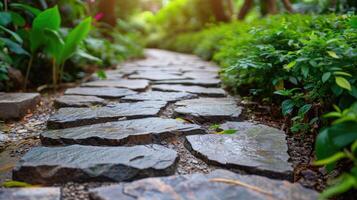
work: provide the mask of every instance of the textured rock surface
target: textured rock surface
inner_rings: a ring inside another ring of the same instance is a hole
[[[147,80],[133,80],[123,79],[121,80],[106,80],[89,82],[82,84],[82,86],[93,87],[110,87],[125,88],[134,90],[141,91],[145,90],[149,85],[149,81]]]
[[[171,80],[157,81],[154,83],[159,84],[175,84],[188,85],[192,85],[208,87],[218,87],[220,83],[220,80],[216,79],[205,79],[201,78],[203,79],[196,79],[178,80]]]
[[[55,99],[54,104],[54,105],[56,108],[67,107],[88,107],[96,105],[103,105],[105,104],[105,100],[104,99],[93,96],[89,96],[73,95],[65,95]]]
[[[60,200],[61,198],[60,188],[51,187],[45,188],[47,187],[41,187],[43,188],[38,187],[40,188],[0,188],[0,199],[5,200]]]
[[[209,174],[198,174],[175,176],[159,178],[149,178],[137,181],[98,188],[90,190],[90,195],[93,200],[115,200],[119,199],[124,200],[155,199],[176,200],[180,199],[191,200],[210,200],[214,199],[221,200],[292,200],[314,200],[318,198],[318,193],[312,190],[306,189],[298,184],[294,184],[284,181],[272,180],[267,178],[251,175],[240,175],[224,170],[216,170]],[[249,188],[238,185],[223,183],[214,181],[214,179],[219,179],[234,180],[259,188],[262,192],[255,191]]]
[[[148,92],[147,92],[131,95],[126,96],[122,98],[122,100],[137,101],[145,101],[143,100],[151,101],[149,100],[156,101],[161,101],[174,102],[180,100],[186,99],[190,99],[198,96],[193,94],[182,92],[168,92],[154,91],[150,91]]]
[[[34,184],[45,184],[62,183],[71,181],[76,182],[101,181],[126,181],[138,179],[146,177],[170,175],[174,173],[178,157],[176,152],[172,150],[159,145],[136,146],[130,147],[102,147],[73,145],[64,147],[36,147],[30,150],[18,163],[13,172],[13,176],[14,180],[22,181]]]
[[[185,100],[174,103],[176,107],[174,110],[174,116],[182,116],[189,119],[200,122],[218,122],[224,120],[239,120],[242,109],[241,107],[237,106],[235,100],[231,98],[201,98],[197,99]]]
[[[105,98],[119,98],[128,95],[135,94],[137,93],[133,91],[128,89],[122,88],[104,87],[98,88],[82,87],[78,87],[76,88],[72,88],[65,91],[65,94],[68,95],[74,95],[91,96],[95,96]]]
[[[175,74],[169,73],[169,72],[151,71],[147,71],[143,72],[139,72],[138,74],[133,74],[128,77],[131,79],[144,79],[156,81],[161,80],[174,80],[185,79],[185,77]]]
[[[206,132],[197,125],[184,123],[173,119],[153,118],[147,118],[141,119],[123,121],[100,124],[64,129],[48,131],[41,133],[41,140],[43,144],[75,144],[98,145],[113,145],[136,144],[146,144],[154,142],[159,142],[168,137],[171,137],[177,135],[203,134]]]
[[[215,72],[199,71],[194,72],[196,71],[192,72],[187,72],[183,74],[183,76],[194,79],[214,79],[220,77],[217,75],[219,74]]]
[[[0,119],[20,118],[27,114],[27,111],[35,108],[37,104],[40,100],[40,95],[37,93],[0,93]]]
[[[120,103],[106,106],[102,107],[86,108],[62,108],[58,110],[55,114],[50,117],[47,123],[49,128],[66,128],[97,123],[101,123],[115,121],[122,118],[133,119],[137,118],[150,117],[154,117],[158,115],[162,108],[166,106],[167,102],[159,101],[143,101],[145,102],[127,103]]]
[[[198,86],[194,86],[176,85],[163,84],[159,85],[153,85],[152,88],[153,90],[166,91],[188,92],[190,93],[207,96],[214,97],[222,97],[226,95],[226,93],[223,89],[219,88],[207,88]]]
[[[187,145],[186,146],[196,155],[209,163],[215,164],[232,169],[241,169],[251,173],[262,175],[273,178],[292,180],[292,173],[293,169],[289,161],[288,148],[286,142],[285,133],[277,129],[263,125],[259,125],[248,122],[228,122],[220,126],[223,130],[232,129],[237,130],[236,134],[226,135],[213,134],[205,135],[186,136]]]

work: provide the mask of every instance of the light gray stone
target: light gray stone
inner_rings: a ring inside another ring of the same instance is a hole
[[[172,84],[189,85],[193,85],[207,87],[217,87],[219,86],[221,81],[217,79],[188,79],[184,80],[172,80],[156,81],[155,84]]]
[[[219,200],[307,200],[314,200],[318,198],[318,193],[312,190],[304,188],[298,184],[293,184],[286,181],[274,180],[263,177],[252,175],[241,175],[225,170],[216,170],[208,174],[200,174],[180,175],[158,178],[148,178],[128,183],[124,183],[97,188],[90,190],[90,196],[92,200],[130,200],[149,199],[172,200],[210,200],[214,199]],[[217,179],[223,179],[229,181],[234,181],[247,184],[248,185],[260,189],[260,192],[237,184],[233,184],[218,182]]]
[[[95,96],[105,98],[120,98],[127,95],[136,94],[137,92],[124,88],[103,87],[78,87],[76,88],[71,88],[65,91],[65,94],[68,95],[74,95],[91,96]]]
[[[103,105],[105,104],[105,100],[104,99],[93,96],[89,96],[73,95],[65,95],[55,99],[54,104],[54,106],[57,108],[68,107],[88,107],[98,105]]]
[[[154,117],[158,115],[162,108],[166,106],[167,102],[159,101],[143,101],[145,102],[127,103],[120,103],[101,107],[85,108],[62,108],[58,110],[55,114],[50,117],[47,123],[48,127],[53,129],[60,128],[66,128],[85,125],[115,121],[124,118],[128,119],[132,119],[148,117]]]
[[[226,92],[223,89],[219,88],[207,88],[198,86],[194,86],[176,85],[162,84],[160,85],[153,85],[152,88],[153,90],[160,91],[169,91],[186,92],[200,95],[204,96],[215,97],[222,97],[226,96]]]
[[[32,110],[35,109],[40,100],[40,94],[36,93],[1,93],[0,96],[0,119],[20,118],[27,114],[27,112]]]
[[[277,129],[263,125],[250,123],[251,122],[227,122],[220,126],[224,130],[232,129],[238,131],[234,134],[226,135],[216,134],[202,135],[186,136],[186,145],[193,153],[207,162],[232,169],[237,169],[244,170],[250,173],[262,175],[273,178],[292,180],[292,174],[293,168],[289,162],[288,147],[286,141],[286,137],[285,133]]]
[[[126,96],[122,98],[122,100],[137,101],[143,101],[148,100],[157,101],[161,101],[174,102],[180,100],[189,99],[197,97],[197,95],[183,92],[168,92],[154,91],[150,91],[148,92],[147,92],[131,95]]]
[[[46,131],[41,134],[41,138],[42,144],[50,145],[67,144],[101,145],[114,145],[141,144],[158,143],[166,138],[181,135],[204,134],[205,132],[199,125],[184,123],[173,119],[153,118],[146,118],[142,119],[130,120],[98,124],[73,128]]]
[[[146,177],[170,175],[174,173],[178,159],[178,155],[175,151],[159,145],[134,146],[130,147],[103,147],[89,146],[74,145],[63,147],[36,147],[31,149],[18,163],[13,172],[13,179],[19,181],[23,181],[28,183],[49,185],[50,184],[72,182],[81,182],[102,181],[106,182],[117,181],[128,181]]]
[[[35,188],[0,188],[0,199],[5,200],[59,200],[61,199],[61,195],[60,188],[56,187],[37,187]]]
[[[122,80],[106,80],[96,81],[84,83],[83,82],[82,86],[89,87],[108,87],[125,88],[138,91],[144,91],[149,85],[149,81],[147,80],[142,80],[136,79],[138,80],[120,79]]]
[[[155,81],[162,80],[177,80],[184,79],[186,78],[181,75],[173,74],[168,72],[152,71],[147,71],[143,72],[139,72],[138,74],[133,74],[128,77],[131,79],[143,79]]]
[[[242,107],[237,106],[237,104],[234,99],[230,98],[201,98],[197,99],[193,99],[180,101],[175,103],[176,108],[174,110],[174,116],[178,117],[182,117],[203,123],[206,122],[219,122],[225,120],[239,120],[242,111]]]

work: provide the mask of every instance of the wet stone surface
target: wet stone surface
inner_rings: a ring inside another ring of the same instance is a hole
[[[144,119],[140,119],[123,121],[100,124],[64,129],[50,131],[46,131],[41,134],[41,140],[43,144],[51,145],[52,144],[74,144],[97,145],[118,145],[137,144],[160,143],[163,139],[175,136],[181,135],[204,134],[205,132],[199,125],[184,123],[174,119],[152,118],[146,118]]]
[[[177,80],[184,79],[186,78],[180,75],[174,74],[168,72],[152,71],[146,71],[144,72],[140,72],[137,74],[133,74],[128,77],[131,79],[143,79],[155,81],[162,80]]]
[[[147,80],[134,80],[122,79],[120,80],[105,80],[89,82],[82,84],[82,86],[89,87],[110,87],[121,88],[125,88],[138,91],[144,91],[149,85],[149,81]]]
[[[56,108],[69,107],[88,107],[98,105],[103,105],[105,104],[105,100],[101,98],[93,96],[89,96],[73,95],[65,95],[58,98],[54,101],[54,105]]]
[[[148,100],[155,101],[161,101],[174,102],[179,100],[190,99],[197,97],[197,95],[183,92],[168,92],[154,91],[150,91],[148,92],[147,92],[131,95],[126,96],[122,98],[122,100],[135,101],[150,101]]]
[[[39,102],[40,100],[40,95],[37,93],[0,93],[0,119],[5,119],[20,118],[27,114],[27,111],[30,110],[34,109]]]
[[[127,95],[135,94],[137,93],[133,91],[128,89],[122,88],[104,87],[98,88],[82,87],[78,87],[76,88],[72,88],[65,91],[65,95],[72,95],[91,96],[95,96],[105,98],[120,98]]]
[[[204,96],[215,97],[222,97],[226,96],[226,92],[223,89],[219,88],[209,88],[198,86],[193,86],[177,85],[163,84],[159,84],[157,85],[153,85],[152,88],[153,90],[160,91],[169,91],[186,92],[200,95]]]
[[[263,125],[255,124],[248,122],[228,122],[221,125],[222,130],[233,129],[237,131],[235,134],[225,135],[216,134],[202,135],[186,136],[186,147],[199,157],[209,163],[233,169],[240,169],[251,173],[273,178],[292,180],[292,173],[293,169],[289,161],[288,148],[286,143],[285,134],[280,130]]]
[[[22,158],[13,171],[13,176],[14,180],[23,181],[28,183],[45,185],[57,183],[63,183],[71,181],[76,182],[102,181],[106,182],[117,181],[127,181],[154,176],[164,176],[174,174],[178,157],[177,152],[159,145],[147,145],[127,147],[102,147],[73,145],[64,147],[36,147],[32,149]]]
[[[105,106],[101,107],[83,108],[63,108],[59,109],[56,113],[49,118],[47,122],[47,126],[52,129],[61,128],[66,128],[105,122],[117,121],[124,118],[127,119],[132,119],[148,117],[153,117],[158,116],[159,112],[167,105],[167,102],[159,101],[142,101],[144,102],[128,103],[119,103]]]
[[[58,187],[44,187],[42,188],[0,188],[0,199],[5,200],[59,200],[61,199],[61,195],[60,188]]]
[[[202,123],[207,122],[219,122],[225,120],[239,120],[242,109],[241,107],[237,106],[235,100],[231,98],[201,98],[197,99],[193,99],[180,101],[175,103],[176,108],[174,110],[174,116],[181,117]]]
[[[203,79],[196,79],[178,80],[172,80],[156,81],[155,84],[174,84],[187,85],[191,85],[207,87],[217,87],[220,85],[221,81],[217,79],[205,79],[201,78]]]
[[[313,200],[317,199],[318,195],[315,191],[303,188],[302,186],[284,181],[273,180],[263,177],[252,175],[241,175],[225,170],[217,170],[207,174],[195,174],[180,176],[174,176],[159,178],[150,178],[137,181],[98,188],[90,190],[90,195],[93,200],[110,200],[123,199],[127,200],[150,199],[186,199],[193,200],[197,199],[204,200],[218,199],[223,200],[247,200],[251,199],[258,200],[269,200],[273,199],[282,200]],[[260,189],[259,191],[254,190],[240,185],[218,182],[219,178],[230,181],[238,181]]]

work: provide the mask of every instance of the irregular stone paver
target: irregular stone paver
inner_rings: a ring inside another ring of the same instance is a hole
[[[35,108],[37,104],[40,100],[40,95],[37,93],[0,93],[0,119],[20,118],[27,114],[27,111]]]
[[[226,92],[223,89],[219,88],[207,88],[198,86],[194,86],[176,85],[163,84],[161,85],[153,85],[152,88],[153,90],[164,91],[172,91],[183,92],[187,92],[195,94],[213,97],[222,97],[226,96]]]
[[[156,101],[154,100],[161,101],[174,102],[180,100],[189,99],[197,97],[197,95],[183,92],[168,92],[154,91],[150,91],[148,92],[131,95],[126,96],[122,98],[122,100],[139,101],[149,100]]]
[[[235,100],[231,98],[200,98],[198,99],[193,99],[180,101],[175,103],[176,108],[174,110],[174,116],[182,116],[189,119],[199,122],[219,122],[225,120],[240,120],[240,115],[242,111],[242,107],[237,106]]]
[[[178,155],[175,151],[159,145],[136,146],[128,147],[101,147],[89,146],[74,145],[63,147],[36,147],[30,150],[19,162],[13,172],[13,179],[16,180],[34,184],[46,184],[63,183],[71,181],[76,182],[103,181],[109,182],[112,181],[126,181],[138,179],[146,177],[170,175],[174,173],[178,159]]]
[[[59,200],[61,199],[61,195],[60,188],[54,187],[38,187],[36,188],[0,188],[0,199],[5,200]]]
[[[298,184],[293,184],[286,181],[273,180],[263,177],[252,175],[241,175],[225,170],[216,170],[208,174],[201,174],[181,175],[158,178],[149,178],[129,183],[125,183],[93,189],[90,190],[90,197],[94,200],[115,200],[119,199],[126,200],[153,199],[178,200],[210,200],[214,199],[225,200],[286,200],[314,200],[318,198],[318,193],[312,190],[304,188]],[[215,182],[214,179],[218,179],[235,180],[260,189],[265,192],[259,192],[243,186],[219,182]]]
[[[71,95],[65,95],[55,99],[54,104],[54,105],[56,108],[67,107],[88,107],[96,105],[103,105],[105,104],[105,100],[104,99],[93,96],[89,96]]]
[[[66,95],[74,95],[91,96],[95,96],[105,98],[119,98],[128,95],[134,94],[138,93],[131,90],[123,88],[103,87],[99,88],[93,87],[95,88],[87,87],[78,87],[76,88],[67,89],[65,92]]]
[[[161,80],[176,80],[185,79],[185,77],[178,75],[170,73],[167,73],[155,71],[147,71],[145,72],[141,72],[137,74],[133,74],[128,77],[131,79],[144,79],[156,81]]]
[[[230,129],[238,130],[235,134],[227,135],[212,134],[206,135],[202,135],[186,136],[187,145],[186,146],[195,154],[207,162],[230,168],[241,169],[251,173],[262,175],[273,178],[292,180],[292,173],[293,169],[290,163],[288,162],[289,156],[287,152],[288,150],[285,137],[285,133],[277,129],[263,125],[259,125],[248,122],[227,122],[220,127],[225,130]]]
[[[66,128],[85,125],[115,121],[122,118],[133,119],[147,117],[154,117],[158,115],[162,108],[166,106],[167,102],[159,101],[143,101],[145,102],[127,103],[122,103],[110,105],[102,107],[86,108],[62,108],[58,110],[55,114],[50,117],[47,123],[47,126],[54,129],[59,128]]]
[[[190,85],[194,85],[208,87],[218,87],[221,81],[217,79],[187,79],[185,80],[172,80],[156,81],[155,84],[173,84]]]
[[[149,85],[149,81],[147,80],[138,80],[140,79],[134,80],[123,79],[121,80],[105,80],[89,82],[82,84],[82,86],[91,87],[110,87],[125,88],[134,90],[138,91],[142,91],[146,89]]]
[[[98,145],[113,145],[136,144],[140,144],[157,143],[168,137],[179,135],[200,134],[204,134],[205,132],[199,125],[184,123],[173,119],[153,118],[146,118],[144,119],[140,119],[107,123],[57,130],[47,131],[41,134],[41,140],[43,144],[55,145],[62,144],[75,144]]]
[[[218,78],[218,73],[214,72],[200,71],[190,71],[192,72],[187,72],[183,74],[183,76],[194,79],[213,79]]]

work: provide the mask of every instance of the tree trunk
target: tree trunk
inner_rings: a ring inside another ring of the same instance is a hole
[[[110,26],[115,26],[116,24],[116,15],[115,11],[116,5],[116,0],[100,0],[98,7],[99,11],[99,12],[103,14],[103,18],[100,20],[106,23],[112,25]]]
[[[262,16],[266,16],[266,15],[270,14],[272,15],[277,13],[277,9],[276,0],[261,0],[261,12]]]
[[[293,11],[292,5],[290,1],[291,0],[282,0],[283,3],[286,10],[290,13],[294,12]]]
[[[226,22],[230,21],[230,17],[226,15],[226,13],[224,7],[223,0],[210,0],[212,10],[216,20],[220,22]]]
[[[245,0],[239,12],[238,17],[239,20],[243,20],[246,16],[253,6],[254,4],[254,0]]]

